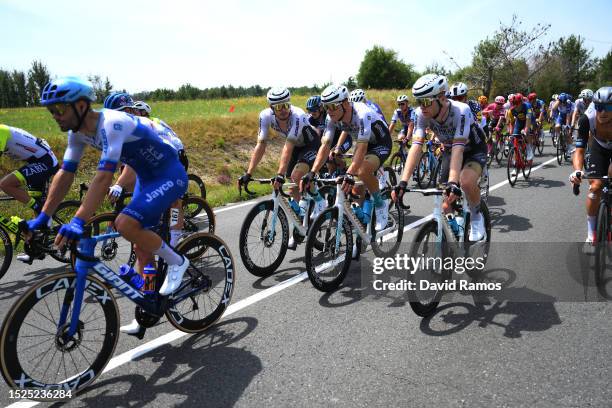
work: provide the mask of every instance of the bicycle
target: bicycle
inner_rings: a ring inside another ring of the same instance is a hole
[[[391,169],[397,174],[402,175],[403,171],[407,157],[406,144],[408,143],[404,140],[395,140],[394,142],[399,145],[398,151],[391,156],[390,165]]]
[[[159,258],[153,293],[144,294],[123,279],[111,268],[94,256],[96,243],[118,236],[116,232],[91,237],[92,227],[86,226],[78,248],[72,247],[71,251],[77,258],[76,271],[49,277],[31,288],[17,300],[8,312],[0,330],[0,356],[2,374],[9,387],[16,389],[69,389],[75,394],[87,387],[100,375],[113,355],[119,336],[119,310],[112,288],[120,292],[129,300],[137,305],[136,318],[142,327],[152,327],[164,314],[173,326],[182,331],[190,333],[202,332],[220,319],[230,303],[235,282],[235,264],[227,245],[216,236],[205,233],[191,235],[177,245],[177,251],[188,257],[190,264],[179,288],[170,296],[160,296],[159,291],[168,266]],[[163,217],[164,236],[168,234],[169,210]]]
[[[467,200],[461,198],[452,203],[452,215],[443,216],[442,206],[444,190],[434,188],[430,189],[407,189],[405,193],[420,193],[424,196],[434,196],[434,205],[432,219],[421,226],[416,233],[416,237],[409,255],[414,258],[423,257],[441,259],[471,256],[478,251],[486,259],[491,238],[491,223],[489,211],[485,201],[481,201],[480,208],[484,220],[486,236],[483,240],[476,242],[469,241],[464,231],[469,231],[470,221],[470,215]],[[445,291],[438,286],[434,291],[424,290],[424,296],[419,296],[416,290],[408,291],[410,305],[414,313],[422,317],[427,317],[433,314],[438,306]],[[422,269],[411,274],[410,279],[416,284],[415,289],[420,287],[419,281],[424,281],[441,284],[452,279],[452,271],[441,266],[440,268]],[[421,272],[425,277],[417,278],[417,272]],[[449,218],[455,221],[455,231]]]
[[[252,274],[259,277],[269,276],[280,266],[288,250],[289,234],[293,234],[293,238],[297,246],[301,244],[306,237],[312,221],[311,216],[315,205],[314,198],[308,191],[302,193],[303,199],[307,200],[308,206],[305,216],[301,217],[292,209],[288,201],[290,197],[283,189],[297,186],[297,183],[284,183],[279,190],[273,191],[271,199],[257,203],[247,214],[243,222],[239,237],[240,256],[246,269]],[[250,179],[246,184],[239,184],[240,194],[243,187],[245,192],[252,196],[256,194],[248,189],[249,182],[257,182],[261,184],[271,184],[271,178]],[[329,188],[321,187],[318,192],[325,197],[329,192]]]
[[[567,156],[568,151],[567,146],[567,140],[570,136],[570,129],[569,125],[563,125],[561,133],[558,138],[556,149],[556,155],[558,164],[561,165],[565,159],[565,161],[571,161]]]
[[[543,155],[544,145],[545,144],[543,131],[542,128],[542,124],[540,124],[535,126],[534,131],[534,152],[537,152],[538,156],[542,156]]]
[[[493,135],[492,139],[495,139],[492,145],[492,152],[498,165],[501,165],[502,159],[506,156],[505,151],[505,135],[503,135],[501,129],[493,129]]]
[[[416,172],[417,174],[417,183],[420,188],[425,188],[436,185],[436,182],[440,172],[441,160],[439,160],[441,155],[440,150],[439,151],[441,144],[428,140],[426,144],[427,151],[422,155],[417,166]]]
[[[509,182],[512,187],[515,185],[518,178],[518,172],[521,171],[525,179],[528,179],[530,175],[532,167],[532,160],[526,160],[526,147],[525,137],[521,134],[514,134],[511,136],[512,146],[509,153],[507,168],[507,176]]]
[[[347,198],[341,188],[343,178],[318,180],[325,186],[336,186],[335,202],[333,207],[328,208],[319,215],[311,227],[306,241],[305,258],[307,273],[312,284],[317,289],[324,292],[330,292],[338,288],[343,281],[348,271],[353,255],[353,233],[357,235],[355,242],[357,260],[362,251],[370,244],[376,256],[383,257],[390,256],[396,253],[401,243],[404,227],[404,209],[410,208],[390,199],[391,188],[387,187],[381,191],[382,198],[391,200],[392,211],[390,210],[387,226],[381,231],[373,230],[376,224],[375,211],[372,211],[371,221],[366,224],[359,220],[351,208],[351,202],[360,198],[352,194]],[[364,185],[360,180],[355,186]],[[367,193],[365,199],[369,199]]]

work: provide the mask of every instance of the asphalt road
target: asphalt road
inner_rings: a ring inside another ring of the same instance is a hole
[[[264,279],[253,277],[243,267],[239,257],[238,234],[243,219],[252,203],[216,211],[218,233],[229,245],[238,267],[236,287],[229,314],[203,335],[184,335],[164,321],[148,331],[143,341],[122,334],[114,356],[123,356],[141,346],[152,351],[119,357],[116,366],[99,377],[92,386],[65,405],[102,407],[125,406],[201,406],[212,407],[245,406],[301,407],[324,406],[352,407],[356,406],[529,407],[611,406],[610,367],[612,360],[612,308],[605,302],[567,302],[551,297],[546,302],[528,303],[490,298],[487,303],[476,305],[471,296],[452,295],[431,319],[419,319],[405,302],[383,296],[371,296],[361,284],[359,264],[354,264],[342,288],[326,295],[313,288],[304,273],[303,246],[289,253],[276,273]],[[506,184],[496,186],[489,200],[493,228],[492,241],[503,243],[546,243],[583,242],[585,237],[584,195],[575,199],[567,180],[571,167],[554,162],[535,169],[529,181],[520,180],[514,188]],[[0,316],[3,320],[7,310],[26,289],[43,277],[64,269],[57,263],[47,260],[25,267],[15,262],[0,283]],[[555,260],[568,254],[545,252],[531,256],[533,274],[543,270],[547,280],[555,281]],[[431,213],[431,199],[414,195],[406,224],[415,222]],[[118,299],[123,325],[133,318],[133,307],[124,299]],[[506,169],[492,165],[491,187],[506,180]],[[18,401],[9,399],[9,389],[0,383],[0,403],[7,406]],[[553,158],[550,145],[535,161],[534,167]],[[409,242],[414,230],[405,237]]]

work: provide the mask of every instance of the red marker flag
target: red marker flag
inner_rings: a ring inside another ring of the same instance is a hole
[[[232,113],[235,111],[235,106],[233,105],[231,105],[229,109],[229,112]]]

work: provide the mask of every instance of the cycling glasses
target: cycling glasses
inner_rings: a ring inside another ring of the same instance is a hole
[[[437,98],[420,98],[416,99],[417,103],[420,107],[427,107],[431,106],[436,99]]]
[[[595,103],[594,105],[595,109],[597,112],[601,112],[605,111],[608,112],[612,112],[612,104],[599,104]]]
[[[338,102],[340,103],[332,103],[324,104],[324,105],[328,111],[335,111],[339,109],[341,107],[342,103],[343,102]]]
[[[404,106],[408,104],[405,102],[401,102],[397,104],[399,105],[397,106]]]
[[[57,104],[48,105],[47,108],[50,113],[55,116],[63,116],[68,108],[69,106],[68,104],[60,103],[55,103]]]
[[[289,110],[291,106],[291,104],[289,103],[279,103],[281,104],[271,105],[271,107],[272,109],[277,112],[283,110]]]

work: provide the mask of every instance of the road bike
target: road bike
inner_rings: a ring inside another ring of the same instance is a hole
[[[527,146],[525,141],[525,137],[521,134],[513,134],[511,137],[512,144],[509,153],[507,165],[507,174],[508,180],[511,186],[515,185],[518,178],[519,171],[521,171],[525,179],[529,178],[531,172],[533,161],[526,159],[526,152]]]
[[[544,134],[542,128],[542,124],[538,124],[540,125],[536,125],[533,133],[534,135],[534,153],[537,153],[540,158],[543,154],[544,147],[545,143],[544,138]]]
[[[561,165],[565,159],[565,161],[570,161],[570,158],[568,158],[568,152],[567,141],[570,136],[570,125],[563,125],[561,132],[561,134],[558,138],[556,149],[556,155],[558,164]]]
[[[426,152],[422,154],[422,155],[417,166],[416,173],[417,183],[420,188],[425,188],[436,185],[440,173],[441,161],[441,144],[428,140],[426,143]]]
[[[394,142],[399,145],[398,151],[393,154],[390,161],[389,161],[391,169],[397,174],[402,175],[403,171],[407,157],[407,146],[406,148],[407,142],[404,140],[395,140]]]

